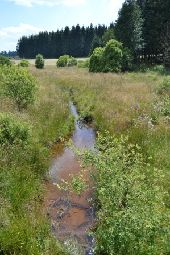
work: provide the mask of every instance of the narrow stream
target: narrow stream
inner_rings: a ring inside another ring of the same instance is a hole
[[[63,179],[67,181],[70,179],[70,175],[78,174],[81,170],[80,163],[77,158],[73,150],[67,147],[65,147],[59,156],[57,152],[52,161],[49,171],[51,181],[47,185],[47,189],[48,191],[45,200],[46,206],[48,209],[48,213],[52,223],[52,229],[57,238],[65,242],[71,238],[71,239],[76,241],[80,247],[81,252],[78,254],[92,255],[94,242],[93,238],[89,236],[88,232],[93,225],[94,224],[95,216],[94,210],[91,206],[90,201],[92,197],[92,192],[90,188],[85,191],[79,196],[73,193],[69,194],[69,196],[63,191],[57,190],[56,184],[60,182]],[[75,119],[75,128],[74,132],[72,136],[72,141],[75,147],[82,149],[86,149],[93,150],[94,148],[96,136],[95,135],[95,131],[90,127],[86,126],[82,123],[78,121],[78,113],[76,107],[73,103],[70,103],[70,110],[73,115]],[[84,177],[88,181],[90,180],[87,172]]]

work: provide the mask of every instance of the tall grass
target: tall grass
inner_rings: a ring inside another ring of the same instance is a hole
[[[164,80],[166,75],[166,80],[170,79],[168,75],[155,70],[144,73],[136,72],[137,73],[113,74],[89,74],[87,70],[64,70],[57,71],[58,80],[66,88],[71,89],[73,99],[77,105],[81,116],[90,115],[95,120],[93,124],[100,133],[104,133],[105,130],[109,130],[111,135],[113,134],[119,137],[123,134],[129,136],[128,143],[139,144],[145,162],[150,159],[149,166],[144,166],[144,172],[150,168],[153,175],[156,174],[157,169],[161,170],[162,175],[157,184],[157,190],[164,190],[163,203],[166,207],[165,212],[161,209],[159,213],[163,217],[169,212],[170,206],[170,156],[169,152],[170,144],[170,114],[169,107],[170,103],[169,90],[169,83]],[[111,197],[113,191],[110,187],[113,177],[113,183],[114,181],[116,158],[110,162],[107,156],[103,155],[103,161],[102,158],[97,158],[95,167],[99,176],[104,170],[104,161],[109,165],[101,179],[97,178],[96,189],[100,204],[100,210],[98,216],[99,223],[96,230],[97,244],[97,250],[104,254],[126,254],[140,254],[139,250],[140,244],[133,247],[133,242],[129,241],[125,244],[124,241],[114,243],[113,240],[117,240],[116,232],[118,225],[122,223],[122,218],[117,222],[113,220],[115,215],[111,206],[115,201],[115,196]],[[142,241],[143,235],[139,238],[139,242],[143,242],[146,249],[150,250],[147,254],[167,254],[170,250],[170,248],[167,241],[170,235],[170,226],[167,219],[165,226],[166,232],[161,245],[161,236],[153,226],[151,227],[154,234],[158,233],[158,241],[156,247],[156,241],[150,249],[149,237]],[[118,236],[125,233],[128,228],[135,233],[135,227],[129,217],[125,222],[125,229],[121,226],[118,232]],[[167,95],[157,93],[161,90],[166,87]],[[140,214],[130,215],[140,221]],[[153,183],[152,178],[146,180],[152,187]],[[113,172],[110,177],[106,175],[111,168]],[[155,222],[156,217],[149,213],[148,222],[151,216]],[[123,159],[116,165],[119,167],[124,163]],[[113,245],[117,245],[117,252],[113,251]],[[137,208],[143,210],[143,209],[142,204]],[[162,245],[165,247],[161,251],[155,247],[162,249]],[[157,204],[162,204],[161,198]],[[107,150],[110,149],[108,144]],[[141,179],[140,184],[143,185]],[[116,183],[114,187],[119,185]],[[157,226],[161,223],[161,219]],[[142,230],[146,224],[144,223]],[[100,196],[104,193],[103,197]]]
[[[52,80],[48,74],[39,70],[32,70],[33,75],[35,76],[38,82],[38,90],[36,103],[20,114],[11,100],[2,97],[0,108],[1,112],[13,113],[21,122],[28,123],[31,128],[31,135],[29,143],[25,145],[16,144],[12,145],[0,145],[0,172],[1,192],[0,201],[1,205],[0,218],[1,223],[0,238],[0,253],[5,254],[29,255],[66,254],[65,250],[57,240],[52,236],[51,231],[50,223],[42,206],[44,190],[43,180],[45,179],[48,170],[50,155],[50,145],[62,138],[66,138],[71,132],[73,125],[73,121],[70,116],[68,102],[67,94],[62,91],[55,83],[55,79]]]
[[[49,160],[49,147],[55,141],[60,141],[62,137],[67,137],[73,129],[73,120],[69,112],[69,106],[70,94],[77,106],[79,111],[82,116],[88,115],[92,117],[95,128],[102,133],[106,130],[119,137],[121,134],[128,135],[130,143],[139,144],[144,158],[152,157],[151,162],[152,166],[162,170],[165,176],[159,185],[164,185],[165,190],[170,192],[169,187],[169,172],[170,160],[169,151],[170,145],[169,118],[162,113],[159,109],[160,105],[164,105],[163,99],[157,92],[161,82],[163,81],[164,77],[160,72],[152,71],[141,73],[109,74],[90,74],[87,69],[67,68],[56,69],[56,67],[46,66],[45,70],[37,70],[30,66],[30,70],[37,80],[39,85],[36,104],[31,106],[20,115],[14,105],[10,100],[2,98],[0,105],[0,112],[11,112],[30,124],[32,128],[32,139],[29,146],[25,148],[1,148],[0,151],[2,159],[0,163],[1,173],[2,192],[1,201],[1,214],[2,228],[0,234],[0,245],[2,254],[64,254],[64,252],[59,244],[51,237],[49,224],[42,211],[41,204],[43,196],[42,180],[48,168]],[[165,201],[167,207],[170,207],[169,195],[167,194]]]

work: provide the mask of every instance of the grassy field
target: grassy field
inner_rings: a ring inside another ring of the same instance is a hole
[[[57,59],[45,59],[45,66],[56,66]],[[35,59],[28,59],[28,60],[30,64],[31,65],[35,65]],[[81,61],[88,59],[86,58],[77,58],[78,62],[79,60],[83,60]],[[15,64],[19,64],[21,60],[15,60],[15,62],[14,60]]]
[[[43,194],[43,179],[48,168],[49,162],[49,145],[64,138],[68,137],[73,127],[73,120],[69,112],[69,103],[70,97],[76,103],[81,116],[91,116],[93,120],[93,126],[102,134],[106,130],[119,137],[123,134],[129,136],[129,142],[140,145],[144,157],[152,157],[151,163],[155,167],[162,170],[164,174],[163,183],[164,189],[169,192],[170,183],[169,180],[170,175],[169,171],[170,161],[169,151],[170,145],[170,120],[168,116],[169,106],[164,97],[157,93],[159,87],[163,80],[170,76],[161,74],[157,72],[114,74],[95,74],[89,73],[87,69],[76,68],[55,68],[55,60],[48,60],[45,69],[39,71],[32,66],[28,67],[30,71],[37,80],[38,86],[37,99],[35,105],[30,106],[27,111],[19,114],[12,101],[5,99],[1,99],[0,108],[0,112],[10,112],[17,116],[31,125],[32,129],[32,143],[28,151],[23,151],[15,148],[12,152],[1,150],[2,157],[6,159],[0,163],[1,170],[1,178],[3,185],[2,207],[1,214],[4,228],[0,231],[1,247],[5,254],[36,254],[46,255],[59,254],[64,254],[59,244],[56,245],[50,234],[50,227],[48,221],[41,211],[41,205]],[[165,201],[167,207],[170,207],[169,195],[167,194]]]
[[[87,69],[67,68],[59,69],[50,67],[52,68],[46,68],[46,71],[51,78],[55,80],[56,86],[61,88],[66,91],[71,90],[73,93],[73,97],[79,108],[80,114],[91,114],[94,120],[94,124],[97,130],[101,132],[108,130],[113,134],[125,134],[129,136],[131,142],[138,143],[146,154],[152,155],[156,165],[164,169],[167,174],[169,173],[170,158],[168,152],[170,145],[170,141],[169,118],[160,112],[160,105],[164,105],[163,98],[156,91],[164,79],[168,77],[155,72],[118,74],[90,74]],[[169,107],[167,104],[163,107]]]

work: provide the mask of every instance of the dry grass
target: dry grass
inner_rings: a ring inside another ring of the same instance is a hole
[[[133,120],[142,114],[150,114],[152,110],[154,102],[157,96],[155,90],[163,78],[161,76],[154,74],[125,74],[121,75],[111,74],[90,74],[87,69],[67,68],[63,68],[47,67],[42,73],[41,80],[49,78],[50,83],[55,82],[56,86],[62,88],[60,89],[68,91],[72,89],[74,93],[74,99],[78,104],[80,111],[89,111],[93,114],[96,121],[96,124],[99,129],[108,129],[113,132],[117,131],[120,132],[127,129],[127,127],[131,124]],[[39,73],[41,74],[41,71],[32,70],[34,74]]]
[[[45,66],[56,66],[57,58],[55,59],[45,59]],[[28,60],[30,64],[31,65],[35,65],[35,59],[28,59]],[[14,60],[15,64],[19,64],[21,60]],[[77,60],[85,60],[88,58],[77,58]]]
[[[73,100],[77,103],[80,113],[90,113],[94,118],[94,126],[101,132],[108,129],[111,133],[120,135],[123,134],[128,135],[131,142],[139,144],[146,156],[151,156],[154,165],[159,168],[162,169],[165,175],[165,185],[167,190],[169,190],[169,171],[170,159],[168,151],[170,146],[170,128],[168,120],[166,117],[155,111],[156,104],[160,102],[161,98],[157,95],[156,90],[164,78],[164,76],[154,72],[142,73],[112,74],[97,74],[89,73],[87,69],[67,68],[58,68],[50,66],[52,67],[46,67],[44,71],[32,69],[33,74],[44,84],[44,92],[46,92],[46,88],[52,84],[56,87],[56,94],[58,89],[68,98],[70,90],[73,92]],[[152,119],[156,117],[156,123],[152,125]],[[167,197],[167,203],[170,207],[170,201]]]

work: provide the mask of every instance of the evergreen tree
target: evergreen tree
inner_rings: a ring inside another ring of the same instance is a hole
[[[44,31],[46,32],[41,32],[37,35],[33,35],[26,37],[24,36],[18,41],[17,50],[18,55],[22,58],[34,58],[38,53],[42,54],[46,58],[57,58],[63,55],[71,55],[75,57],[84,57],[88,56],[92,46],[92,42],[95,42],[95,35],[100,41],[107,28],[107,27],[103,25],[99,25],[94,28],[92,24],[88,27],[81,27],[78,25],[74,26],[70,29],[67,25],[64,29],[59,30],[50,32]]]
[[[142,27],[143,23],[142,14],[139,4],[134,0],[126,0],[123,5],[120,11],[119,12],[119,16],[117,21],[115,25],[115,35],[118,40],[122,42],[124,46],[128,48],[134,53],[134,55],[135,59],[141,50],[142,50],[143,46],[142,31]]]

